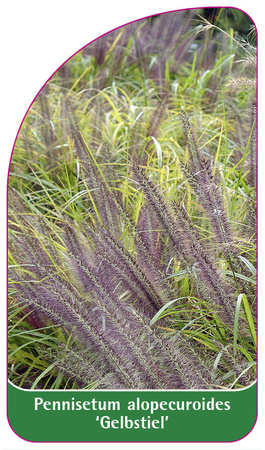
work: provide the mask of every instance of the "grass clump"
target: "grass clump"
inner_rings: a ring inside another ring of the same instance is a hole
[[[10,333],[10,381],[27,388],[148,389],[224,389],[245,387],[255,380],[255,275],[256,136],[255,107],[255,71],[240,67],[242,58],[255,60],[255,47],[235,37],[233,29],[221,30],[221,23],[227,9],[219,9],[215,25],[197,15],[197,10],[171,13],[133,23],[102,37],[75,55],[51,78],[34,101],[23,124],[14,148],[9,177]],[[244,83],[241,70],[248,81]],[[235,85],[236,76],[242,80]]]

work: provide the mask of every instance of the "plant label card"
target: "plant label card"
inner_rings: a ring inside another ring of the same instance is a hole
[[[9,288],[9,338],[8,420],[14,432],[23,439],[34,442],[230,442],[241,439],[251,431],[256,421],[256,165],[257,143],[256,28],[249,15],[235,7],[176,10],[142,18],[106,33],[76,52],[53,74],[37,94],[24,117],[13,148],[8,180]]]

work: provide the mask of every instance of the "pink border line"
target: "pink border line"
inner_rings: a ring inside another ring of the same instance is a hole
[[[124,24],[109,31],[101,35],[82,47],[71,56],[64,61],[52,74],[38,91],[29,106],[23,118],[16,135],[12,150],[8,168],[7,185],[7,215],[6,213],[7,235],[6,239],[7,241],[7,287],[8,285],[8,191],[10,167],[16,142],[25,119],[33,103],[41,91],[58,70],[73,57],[80,52],[86,47],[102,37],[120,28],[122,28],[130,24],[152,17],[159,15],[182,11],[217,8],[228,9],[234,9],[243,12],[252,22],[256,30],[257,36],[257,53],[258,51],[258,34],[256,25],[250,16],[240,8],[227,6],[211,6],[203,7],[186,8],[158,13],[143,17]],[[258,417],[258,353],[257,356],[257,378],[256,382],[257,384],[256,397],[257,411],[255,423],[249,432],[241,438],[234,441],[30,441],[18,435],[13,429],[9,421],[8,414],[8,336],[7,332],[7,362],[6,366],[7,378],[6,388],[7,396],[6,412],[8,424],[14,433],[21,439],[27,442],[40,443],[101,443],[105,444],[110,443],[169,443],[193,443],[191,444],[200,443],[222,443],[237,442],[247,437],[255,427]],[[258,166],[258,119],[257,122],[257,149],[256,153],[257,159],[257,168]],[[257,76],[257,86],[256,91],[257,107],[258,105],[258,70],[256,70]],[[258,239],[257,241],[257,269],[258,267]],[[7,321],[8,319],[8,292],[7,294]],[[257,186],[258,186],[258,169],[256,172]],[[258,237],[258,219],[257,221],[256,229]],[[257,204],[258,206],[258,187],[257,189]],[[257,271],[257,287],[258,285],[258,269]],[[257,60],[256,69],[258,69],[258,58]],[[258,106],[257,108],[257,119],[258,117]],[[258,218],[258,207],[257,209],[257,220]],[[257,333],[257,344],[258,342],[258,331]],[[257,325],[257,332],[258,330],[258,323]],[[257,314],[257,320],[258,318],[258,312]]]

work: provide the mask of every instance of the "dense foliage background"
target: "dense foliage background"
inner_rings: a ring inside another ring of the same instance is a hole
[[[255,379],[256,313],[255,293],[256,257],[256,33],[250,20],[243,12],[230,8],[210,9],[168,13],[138,21],[113,31],[90,44],[65,63],[48,82],[34,101],[21,128],[13,154],[9,179],[10,324],[9,329],[10,363],[9,378],[17,385],[28,388],[237,388],[248,385]]]

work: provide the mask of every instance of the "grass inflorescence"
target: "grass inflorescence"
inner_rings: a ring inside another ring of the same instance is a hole
[[[170,13],[136,22],[109,33],[74,55],[48,82],[34,101],[21,128],[12,157],[9,179],[9,306],[10,380],[24,388],[75,389],[232,389],[246,386],[255,380],[256,368],[256,294],[256,227],[255,223],[256,191],[256,130],[255,45],[246,39],[236,36],[232,27],[224,29],[225,9],[217,9],[214,23],[200,16],[196,10]]]

